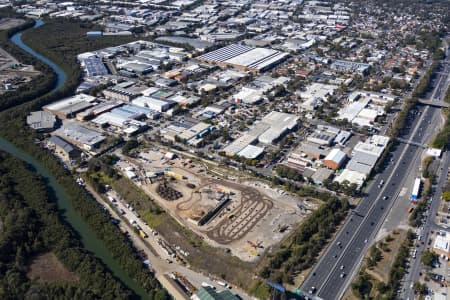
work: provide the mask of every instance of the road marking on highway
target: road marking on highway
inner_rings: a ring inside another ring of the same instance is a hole
[[[341,253],[328,274],[325,279],[317,290],[317,294],[319,295],[323,288],[328,282],[336,267],[341,260],[354,240],[360,229],[366,220],[371,214],[376,204],[382,196],[388,184],[384,184],[380,192],[376,198],[372,203],[368,211],[365,215],[364,218],[353,233],[351,238]],[[385,182],[389,183],[392,178],[397,171],[403,157],[407,151],[410,145],[406,144],[397,161],[390,175]],[[423,121],[423,117],[416,125],[411,135],[413,137],[415,136],[420,126]],[[423,116],[427,113],[429,107],[428,106],[424,109]],[[340,237],[343,231],[341,230],[334,241],[339,237]],[[351,277],[352,277],[350,272],[348,276],[346,282]],[[383,221],[386,216],[386,211],[383,216]],[[331,247],[329,247],[326,254],[327,254]],[[355,265],[350,269],[353,270]],[[395,201],[395,199],[391,199],[391,201]],[[347,223],[343,226],[345,227]],[[359,252],[359,257],[361,254]]]
[[[403,187],[400,192],[399,195],[399,197],[402,197],[406,195],[407,193],[407,188],[405,187]]]

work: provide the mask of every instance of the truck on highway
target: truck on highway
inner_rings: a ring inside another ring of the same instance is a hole
[[[420,178],[416,178],[414,184],[413,189],[411,195],[411,200],[415,202],[416,201],[418,200],[420,191],[421,183],[421,182]]]

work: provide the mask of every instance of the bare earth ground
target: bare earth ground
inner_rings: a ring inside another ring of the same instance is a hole
[[[0,83],[2,83],[0,86],[0,94],[6,92],[4,85],[6,83],[12,83],[15,89],[19,88],[23,84],[30,81],[34,77],[40,74],[40,72],[35,70],[32,65],[23,65],[19,63],[16,59],[7,52],[4,49],[0,48]],[[0,22],[1,25],[1,19]]]
[[[36,280],[41,282],[64,281],[78,281],[79,277],[75,274],[67,270],[66,268],[58,259],[52,252],[38,256],[32,260],[27,277],[32,280]]]
[[[5,19],[0,19],[0,30],[6,30],[12,28],[13,28],[22,24],[26,21],[22,19],[10,18],[3,18]]]
[[[120,170],[133,169],[142,176],[147,172],[168,171],[176,174],[177,179],[166,176],[166,179],[146,180],[138,183],[143,190],[159,204],[169,211],[176,220],[196,233],[212,246],[227,249],[241,260],[250,262],[257,261],[266,250],[275,246],[293,230],[311,211],[317,207],[316,203],[304,201],[297,197],[288,195],[282,191],[273,189],[266,184],[261,182],[248,180],[240,183],[226,180],[208,173],[202,165],[185,159],[177,159],[166,161],[160,158],[165,154],[158,151],[148,150],[140,152],[141,159],[133,161],[122,161],[117,164]],[[228,195],[230,199],[229,203],[219,213],[203,226],[197,224],[198,220],[219,203],[218,199],[224,194]],[[159,185],[165,183],[172,189],[181,193],[182,197],[175,200],[164,199],[157,191]],[[302,210],[298,208],[296,204],[301,204],[308,209]],[[193,188],[187,185],[194,184]]]

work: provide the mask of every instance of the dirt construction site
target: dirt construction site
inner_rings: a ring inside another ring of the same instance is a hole
[[[20,64],[18,61],[7,52],[4,49],[0,48],[0,94],[10,90],[16,90],[22,85],[32,80],[33,77],[37,76],[41,72],[34,70],[33,66]]]
[[[301,201],[298,197],[292,196],[281,190],[274,189],[264,183],[257,181],[229,181],[211,173],[201,164],[188,159],[174,158],[154,149],[140,152],[139,158],[129,161],[120,161],[120,168],[124,170],[132,170],[136,175],[135,181],[148,194],[170,213],[175,219],[195,232],[211,245],[228,249],[234,255],[245,261],[255,261],[265,251],[277,244],[290,232],[315,208],[316,204],[306,201]]]

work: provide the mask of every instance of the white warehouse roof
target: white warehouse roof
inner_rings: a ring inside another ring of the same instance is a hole
[[[242,150],[237,154],[240,156],[242,156],[248,159],[255,159],[261,155],[264,151],[264,148],[251,145],[248,145]]]
[[[346,158],[346,154],[342,151],[338,149],[334,148],[336,149],[332,149],[328,155],[326,156],[324,160],[327,160],[336,162],[337,164],[341,164],[345,159]]]
[[[348,181],[351,185],[351,183],[355,183],[356,184],[358,189],[362,186],[366,178],[366,175],[358,172],[347,169],[343,169],[345,170],[338,176],[333,180],[341,184],[345,181]]]

